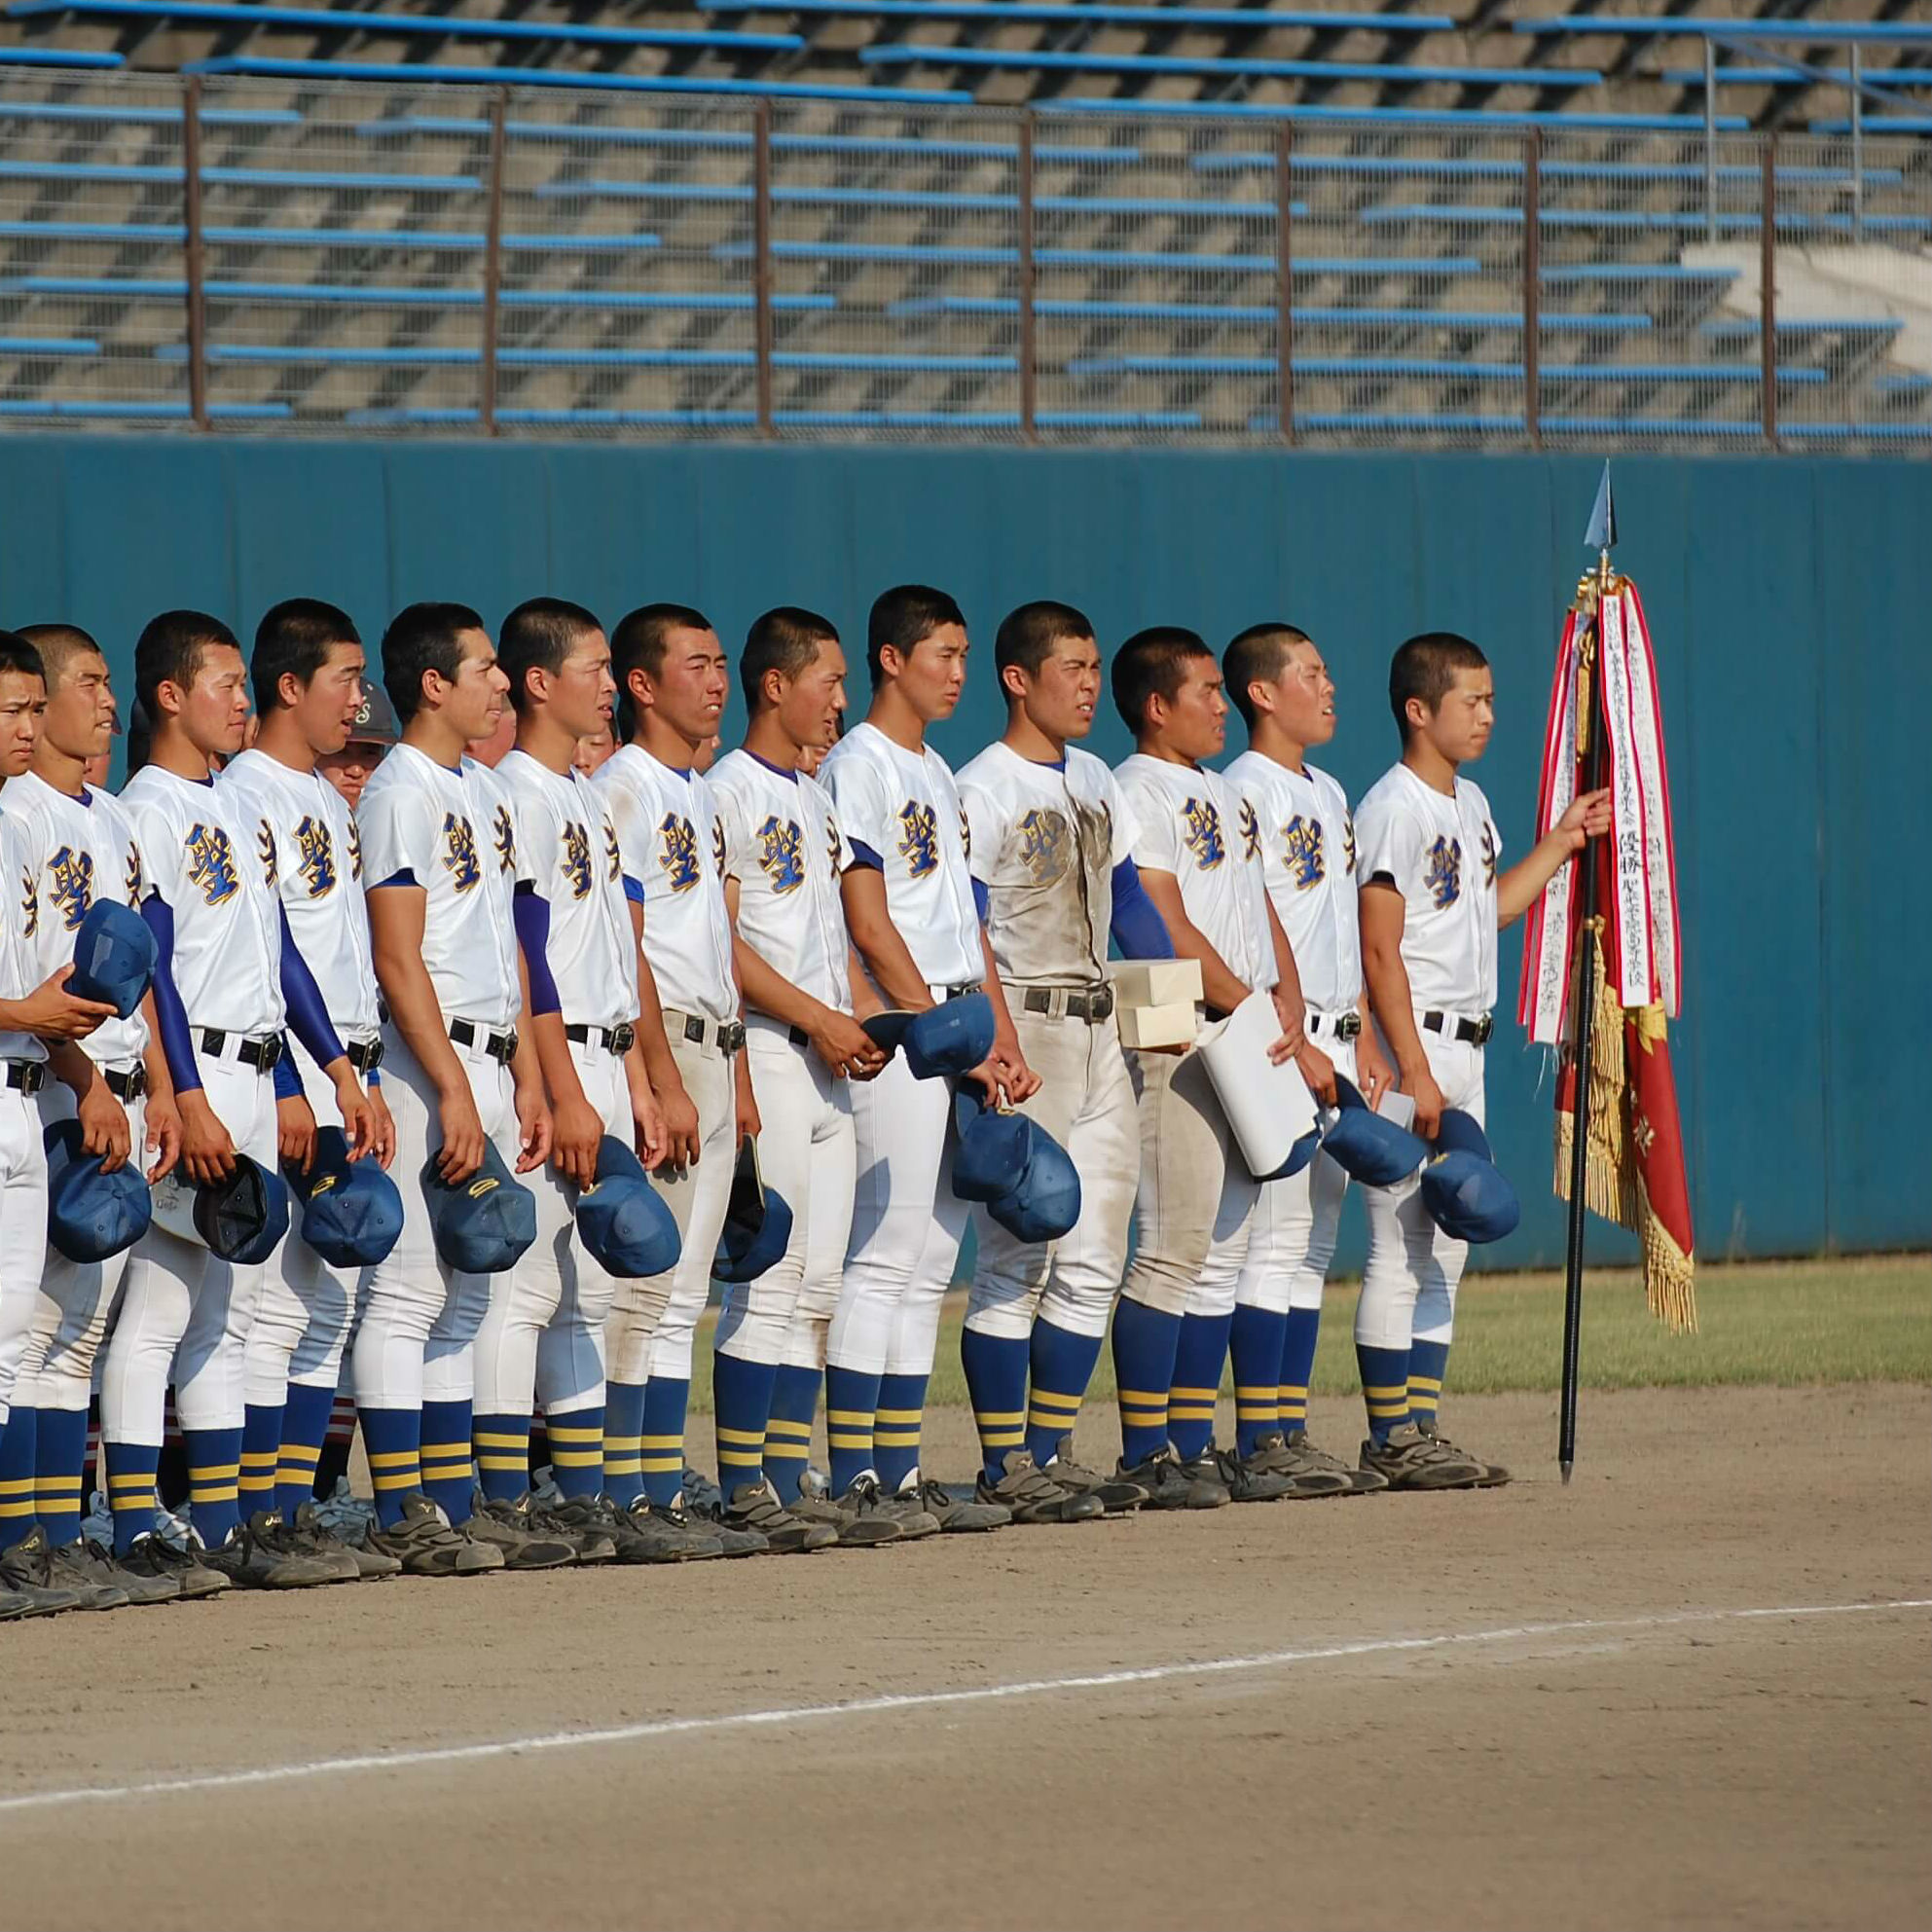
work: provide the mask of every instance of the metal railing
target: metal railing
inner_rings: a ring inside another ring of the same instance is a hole
[[[1309,124],[1050,108],[1009,110],[489,88],[35,73],[0,75],[0,424],[174,423],[190,429],[1129,443],[1932,450],[1932,141],[1376,123]]]

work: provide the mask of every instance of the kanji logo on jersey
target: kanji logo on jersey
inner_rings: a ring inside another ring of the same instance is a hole
[[[592,859],[587,828],[581,824],[566,822],[563,827],[561,869],[573,898],[580,899],[588,897],[592,883]]]
[[[832,871],[835,876],[841,871],[842,843],[835,816],[828,813],[825,822],[828,855]]]
[[[694,829],[689,820],[675,813],[668,813],[660,822],[661,861],[667,884],[673,893],[679,893],[692,890],[700,883],[701,871],[698,843]]]
[[[760,852],[759,864],[770,880],[775,894],[784,895],[794,892],[803,884],[805,876],[801,830],[796,821],[783,820],[773,815],[768,817],[759,829]]]
[[[1183,810],[1184,843],[1201,870],[1214,869],[1223,862],[1226,853],[1219,811],[1212,799],[1198,799],[1189,797]]]
[[[1068,827],[1065,818],[1055,810],[1031,808],[1018,819],[1015,827],[1019,835],[1019,860],[1036,884],[1046,885],[1059,878],[1065,870],[1063,856],[1066,848]]]
[[[49,859],[48,872],[50,887],[49,896],[61,915],[64,927],[70,930],[77,929],[93,901],[94,859],[91,853],[64,845]]]
[[[279,877],[278,851],[272,827],[267,820],[261,820],[258,833],[258,855],[264,869],[266,884],[272,888],[277,887]]]
[[[319,899],[332,892],[338,881],[338,876],[331,830],[326,820],[306,815],[294,829],[298,858],[298,874],[304,881],[309,898]]]
[[[1344,814],[1344,835],[1343,839],[1346,873],[1351,876],[1355,875],[1357,862],[1357,841],[1355,824],[1351,814]]]
[[[1322,882],[1327,872],[1324,829],[1320,820],[1297,814],[1282,827],[1284,865],[1296,892],[1309,891]]]
[[[507,806],[498,804],[492,821],[494,847],[498,857],[500,870],[509,871],[514,870],[516,858],[514,826]]]
[[[445,848],[443,863],[452,875],[454,888],[458,893],[468,893],[478,885],[481,875],[473,828],[467,817],[450,813],[445,816],[443,830]]]
[[[1459,840],[1439,836],[1427,853],[1424,882],[1438,909],[1446,909],[1459,899],[1461,888],[1461,848]]]
[[[903,832],[897,850],[905,859],[909,878],[916,879],[929,876],[937,870],[939,862],[936,834],[936,818],[932,807],[908,800],[901,808],[898,817]]]
[[[39,914],[39,897],[37,881],[31,872],[23,868],[21,873],[23,929],[23,937],[32,938],[37,934]]]
[[[1260,852],[1261,838],[1258,816],[1251,802],[1243,798],[1240,809],[1239,824],[1244,859],[1251,861],[1258,857]]]
[[[362,876],[363,865],[358,824],[351,816],[346,842],[352,879],[359,880]]]
[[[971,853],[971,833],[969,820],[963,806],[959,814],[959,821],[964,855],[969,860]]]
[[[212,905],[224,903],[237,893],[239,883],[232,843],[224,827],[197,822],[187,834],[186,847],[189,857],[188,878],[202,893],[205,903]]]
[[[619,842],[614,826],[607,818],[602,823],[602,833],[607,864],[607,878],[613,882],[620,880],[622,875],[622,865]]]
[[[1496,877],[1498,853],[1496,836],[1493,825],[1485,820],[1482,827],[1480,853],[1484,871],[1485,885],[1493,887]]]

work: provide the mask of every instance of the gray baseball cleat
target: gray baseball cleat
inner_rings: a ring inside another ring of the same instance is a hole
[[[144,1532],[117,1561],[122,1571],[143,1578],[171,1580],[175,1586],[175,1601],[185,1601],[222,1593],[232,1587],[229,1578],[200,1561],[193,1548],[175,1546],[154,1532]]]
[[[1115,1480],[1130,1481],[1146,1491],[1146,1508],[1158,1511],[1218,1509],[1232,1501],[1229,1490],[1217,1475],[1202,1476],[1184,1466],[1171,1446],[1164,1446],[1139,1464],[1131,1467],[1122,1463],[1116,1471]]]
[[[1370,1437],[1361,1446],[1361,1467],[1382,1476],[1391,1489],[1425,1491],[1475,1487],[1481,1474],[1476,1465],[1453,1453],[1424,1434],[1412,1423],[1403,1423],[1379,1442]]]
[[[200,1560],[239,1586],[258,1588],[298,1588],[353,1580],[353,1569],[346,1571],[335,1559],[304,1551],[275,1510],[259,1510],[236,1527],[221,1545],[196,1551]]]
[[[131,1570],[116,1559],[109,1549],[91,1538],[84,1538],[64,1548],[70,1575],[84,1576],[96,1585],[121,1590],[131,1605],[147,1605],[177,1600],[182,1591],[176,1575]]]
[[[528,1493],[517,1499],[491,1499],[478,1491],[472,1515],[459,1527],[474,1540],[498,1549],[507,1570],[537,1571],[568,1566],[578,1561],[575,1544],[564,1535],[548,1533],[537,1525]]]
[[[401,1574],[402,1563],[395,1557],[347,1539],[325,1523],[312,1501],[299,1505],[289,1530],[297,1548],[335,1563],[346,1581],[381,1580]]]
[[[1075,1461],[1072,1453],[1073,1438],[1070,1433],[1060,1437],[1053,1455],[1043,1467],[1044,1473],[1063,1488],[1078,1493],[1098,1496],[1106,1513],[1111,1515],[1132,1513],[1148,1500],[1148,1491],[1139,1483],[1123,1476],[1108,1476]]]
[[[51,1614],[70,1610],[99,1611],[125,1607],[130,1600],[128,1592],[93,1576],[84,1558],[48,1543],[44,1528],[37,1523],[30,1532],[0,1554],[0,1586],[26,1596],[34,1603],[32,1614]]]
[[[1285,1448],[1299,1467],[1317,1472],[1336,1474],[1347,1479],[1350,1487],[1340,1494],[1364,1495],[1380,1492],[1388,1487],[1386,1479],[1372,1470],[1351,1467],[1310,1441],[1303,1427],[1285,1432]]]
[[[1233,1502],[1269,1502],[1286,1499],[1294,1489],[1289,1478],[1258,1465],[1254,1459],[1242,1459],[1229,1450],[1221,1449],[1212,1443],[1197,1457],[1182,1462],[1183,1472],[1198,1480],[1220,1480]]]
[[[1279,1430],[1259,1435],[1248,1465],[1288,1479],[1290,1500],[1308,1500],[1351,1493],[1356,1486],[1350,1473],[1338,1467],[1329,1468],[1305,1451],[1298,1441],[1286,1438]]]
[[[617,1512],[632,1531],[633,1541],[619,1543],[620,1561],[660,1563],[713,1559],[726,1554],[724,1542],[711,1525],[692,1520],[681,1509],[654,1505],[641,1496],[633,1506]]]
[[[1006,1526],[1014,1519],[1006,1505],[958,1496],[950,1486],[936,1479],[924,1477],[916,1466],[899,1489],[893,1500],[901,1504],[916,1503],[918,1509],[936,1520],[943,1533],[983,1533]]]
[[[415,1492],[406,1497],[398,1522],[384,1529],[378,1520],[363,1533],[368,1547],[400,1561],[405,1575],[426,1577],[475,1576],[503,1569],[503,1553],[492,1545],[481,1543],[451,1525],[438,1505],[424,1493]]]
[[[983,1470],[975,1485],[975,1500],[982,1506],[989,1505],[1005,1509],[1013,1522],[1027,1524],[1060,1524],[1097,1519],[1105,1514],[1105,1505],[1097,1495],[1065,1487],[1049,1474],[1040,1470],[1030,1451],[1023,1448],[1009,1450],[1002,1460],[1002,1476],[997,1482],[989,1482]]]
[[[722,1512],[724,1523],[732,1529],[752,1532],[763,1538],[768,1553],[806,1553],[832,1547],[840,1540],[838,1526],[786,1510],[768,1481],[761,1477],[736,1486]]]
[[[1420,1433],[1440,1449],[1476,1468],[1480,1473],[1473,1487],[1504,1486],[1512,1479],[1510,1470],[1505,1466],[1488,1462],[1454,1444],[1440,1434],[1434,1418],[1415,1424]]]
[[[868,1548],[907,1541],[910,1533],[904,1521],[889,1508],[874,1478],[861,1476],[840,1498],[812,1494],[802,1488],[799,1496],[788,1508],[791,1513],[834,1526],[838,1533],[837,1549]],[[922,1517],[927,1525],[921,1534],[938,1533],[936,1520]]]

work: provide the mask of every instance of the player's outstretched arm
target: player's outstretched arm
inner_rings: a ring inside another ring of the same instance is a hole
[[[1401,893],[1387,880],[1367,881],[1360,892],[1360,925],[1365,977],[1373,1013],[1395,1057],[1403,1090],[1415,1102],[1414,1131],[1426,1139],[1434,1139],[1444,1101],[1431,1072],[1416,1026],[1408,979],[1400,952],[1404,921],[1404,905]]]
[[[873,983],[894,1007],[910,1011],[926,1010],[933,1004],[932,996],[906,944],[890,916],[885,877],[877,867],[860,861],[850,866],[841,877],[841,893],[849,934]]]
[[[1209,940],[1186,917],[1178,877],[1174,873],[1143,866],[1138,873],[1143,886],[1161,916],[1178,958],[1191,958],[1201,963],[1204,1002],[1222,1012],[1232,1012],[1249,995],[1250,990],[1229,968]]]
[[[1498,927],[1508,927],[1527,910],[1565,862],[1584,848],[1588,838],[1606,834],[1611,828],[1611,803],[1609,789],[1579,795],[1557,822],[1517,864],[1504,872],[1497,885]]]

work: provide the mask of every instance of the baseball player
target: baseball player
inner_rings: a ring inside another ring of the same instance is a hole
[[[339,791],[316,769],[320,757],[340,755],[365,709],[365,653],[352,620],[334,605],[301,598],[276,604],[260,620],[250,668],[259,725],[254,745],[228,762],[217,784],[260,838],[278,853],[277,886],[291,932],[316,977],[331,1023],[355,1072],[367,1082],[374,1155],[386,1167],[394,1156],[394,1128],[381,1090],[381,1024],[355,820]],[[239,1478],[243,1513],[273,1506],[298,1537],[346,1558],[358,1577],[382,1577],[400,1568],[393,1557],[340,1541],[316,1520],[310,1500],[347,1339],[356,1287],[354,1274],[329,1264],[294,1231],[266,1267],[262,1294],[246,1345],[247,1405]],[[316,1125],[343,1127],[332,1082],[299,1042],[274,1067],[283,1158],[307,1167]]]
[[[873,602],[868,625],[868,663],[874,694],[865,720],[838,741],[821,769],[852,856],[841,881],[848,930],[877,994],[890,1007],[918,1010],[983,988],[993,1006],[997,1028],[994,1051],[972,1076],[1015,1105],[1039,1090],[1003,1003],[995,955],[981,930],[968,863],[969,830],[950,768],[926,742],[927,727],[951,715],[963,690],[968,643],[962,612],[945,592],[910,584],[886,591]],[[874,1480],[916,1532],[997,1528],[1011,1518],[1004,1505],[956,1501],[942,1483],[921,1479],[920,1431],[943,1299],[968,1219],[951,1186],[953,1091],[946,1078],[916,1080],[900,1054],[853,1095],[859,1180],[840,1298],[827,1344],[827,1405],[833,1491],[862,1505]]]
[[[1354,829],[1340,784],[1306,762],[1309,748],[1330,743],[1335,730],[1334,685],[1319,649],[1305,632],[1285,623],[1250,627],[1233,639],[1223,657],[1225,686],[1249,730],[1249,747],[1226,768],[1223,776],[1258,828],[1266,891],[1297,966],[1305,1006],[1302,1071],[1311,1083],[1337,1071],[1357,1084],[1371,1107],[1393,1082],[1393,1073],[1365,1022],[1357,903]],[[1236,1392],[1237,1454],[1294,1480],[1299,1496],[1360,1492],[1385,1485],[1371,1471],[1353,1470],[1307,1441],[1307,1399],[1327,1269],[1333,1254],[1347,1175],[1324,1151],[1298,1173],[1262,1184],[1239,1281],[1230,1348]]]
[[[1243,1161],[1201,1059],[1189,1052],[1136,1052],[1141,1156],[1136,1210],[1137,1251],[1124,1282],[1112,1334],[1122,1419],[1122,1475],[1146,1487],[1155,1508],[1216,1507],[1230,1499],[1261,1502],[1291,1493],[1289,1478],[1213,1445],[1215,1406],[1258,1185]],[[1231,1012],[1254,991],[1270,992],[1284,1033],[1269,1050],[1275,1063],[1303,1054],[1302,1006],[1295,963],[1265,893],[1258,824],[1224,779],[1202,764],[1224,746],[1226,709],[1220,667],[1197,634],[1175,627],[1138,632],[1112,663],[1112,697],[1138,747],[1115,773],[1139,830],[1134,856],[1147,891],[1164,919],[1177,955],[1199,960],[1209,1017]]]
[[[1484,1118],[1483,1058],[1497,991],[1497,930],[1521,915],[1566,859],[1610,823],[1608,792],[1583,794],[1522,861],[1500,873],[1501,841],[1485,795],[1461,770],[1484,751],[1494,723],[1494,683],[1486,658],[1473,642],[1452,633],[1429,633],[1404,641],[1391,662],[1390,701],[1403,747],[1402,759],[1364,796],[1355,814],[1363,963],[1374,1019],[1415,1110],[1414,1131],[1431,1141],[1446,1106]],[[1398,1488],[1457,1488],[1507,1482],[1508,1470],[1464,1452],[1439,1434],[1437,1418],[1467,1245],[1444,1234],[1427,1215],[1415,1177],[1397,1187],[1365,1189],[1369,1242],[1355,1334],[1370,1432],[1360,1460]]]
[[[507,1279],[451,1268],[437,1252],[422,1173],[428,1163],[450,1184],[476,1174],[490,1147],[520,1175],[534,1170],[548,1154],[552,1127],[529,1026],[513,906],[519,863],[512,814],[494,780],[464,748],[494,732],[508,684],[480,617],[462,604],[419,602],[397,614],[382,639],[383,680],[403,735],[367,784],[358,813],[376,978],[390,1012],[383,1034],[383,1086],[394,1123],[405,1231],[390,1254],[365,1275],[350,1355],[355,1398],[376,1492],[378,1521],[368,1540],[414,1575],[454,1576],[507,1566],[544,1568],[575,1554],[568,1544],[538,1529],[522,1511],[475,1506],[472,1456],[473,1344],[494,1294],[507,1292]]]
[[[805,747],[836,743],[847,662],[831,623],[802,608],[778,608],[753,622],[738,668],[749,716],[745,745],[722,758],[708,777],[724,834],[725,889],[746,1009],[747,1064],[764,1128],[761,1176],[792,1208],[792,1234],[784,1257],[755,1281],[728,1286],[717,1327],[713,1376],[720,1484],[729,1520],[761,1531],[775,1550],[802,1550],[840,1539],[856,1544],[902,1540],[904,1528],[863,1492],[847,1510],[828,1503],[823,1521],[796,1513],[853,1212],[857,1157],[850,1081],[875,1078],[888,1059],[854,1017],[853,975],[839,883],[851,855],[829,794],[799,768]]]
[[[1088,735],[1102,685],[1101,655],[1088,619],[1067,604],[1039,601],[1011,611],[996,634],[995,662],[1009,718],[1005,735],[960,771],[959,787],[970,829],[973,886],[1023,1052],[1042,1085],[1023,1106],[1067,1150],[1081,1175],[1080,1220],[1071,1234],[1049,1245],[1023,1245],[981,1209],[974,1218],[978,1254],[961,1349],[984,1454],[983,1492],[1025,1521],[1066,1520],[1068,1498],[1095,1497],[1111,1512],[1134,1508],[1148,1496],[1140,1484],[1090,1471],[1073,1458],[1073,1433],[1124,1271],[1140,1158],[1135,1094],[1115,1026],[1106,964],[1111,928],[1129,958],[1172,958],[1172,943],[1130,857],[1138,827],[1111,769],[1072,742]]]
[[[198,1184],[229,1176],[240,1152],[273,1174],[280,1136],[273,1075],[290,1027],[326,1073],[353,1148],[367,1148],[374,1130],[368,1103],[287,923],[277,890],[282,849],[212,781],[214,763],[238,751],[247,716],[246,668],[234,634],[206,613],[171,610],[149,622],[135,647],[136,691],[152,726],[151,757],[121,794],[144,862],[143,911],[168,973],[156,976],[156,1012],[181,1122],[181,1169]],[[105,1364],[102,1390],[103,1443],[118,1551],[147,1528],[170,1361],[202,1560],[241,1584],[277,1587],[341,1579],[338,1561],[303,1551],[271,1507],[240,1514],[238,1477],[245,1409],[245,1345],[262,1291],[263,1265],[217,1262],[207,1249],[156,1229],[134,1250]]]
[[[684,1508],[684,1434],[695,1326],[709,1296],[710,1270],[727,1211],[737,1141],[757,1129],[757,1113],[743,1057],[744,1035],[724,883],[724,836],[708,781],[696,767],[703,748],[714,736],[728,688],[725,653],[708,618],[688,606],[658,602],[627,614],[610,640],[626,742],[602,764],[594,782],[616,828],[623,880],[642,956],[657,986],[668,1048],[646,1071],[665,1113],[667,1157],[656,1181],[676,1221],[682,1245],[679,1262],[664,1276],[620,1284],[608,1328],[604,1475],[606,1494],[621,1508],[643,1507],[675,1531],[694,1526]],[[720,1521],[701,1526],[734,1555],[766,1548],[758,1532]]]
[[[365,678],[362,703],[350,727],[350,736],[339,750],[317,754],[314,769],[335,787],[352,813],[371,775],[399,738],[393,711],[380,684]]]

